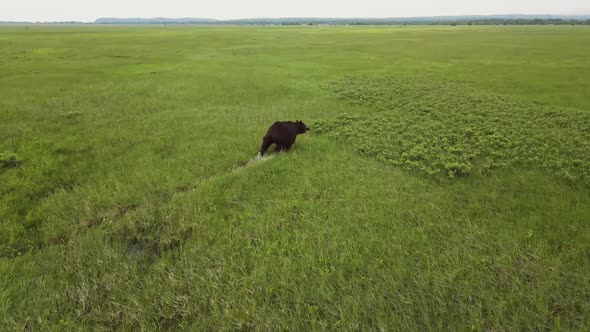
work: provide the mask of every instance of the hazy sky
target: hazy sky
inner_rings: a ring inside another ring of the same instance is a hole
[[[482,14],[590,14],[590,0],[407,0],[403,1],[387,0],[214,0],[207,1],[197,0],[0,0],[0,21],[61,21],[65,20],[90,21],[100,17],[190,17],[223,19],[265,17],[392,17]]]

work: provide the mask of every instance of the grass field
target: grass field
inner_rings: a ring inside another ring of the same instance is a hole
[[[529,27],[176,27],[0,26],[0,326],[7,330],[286,330],[491,330],[590,330],[590,27],[549,26]],[[275,121],[303,119],[313,130],[299,137],[292,151],[252,162],[267,128]]]

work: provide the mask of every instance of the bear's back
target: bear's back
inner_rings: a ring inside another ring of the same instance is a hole
[[[275,141],[282,142],[290,142],[294,141],[297,135],[297,131],[296,124],[289,122],[276,122],[268,129],[267,135]]]

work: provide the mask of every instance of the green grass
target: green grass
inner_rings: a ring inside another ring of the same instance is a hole
[[[0,307],[0,325],[9,330],[263,329],[510,330],[586,330],[590,329],[590,214],[588,112],[590,108],[590,29],[586,27],[330,27],[259,28],[34,26],[30,27],[0,27]],[[252,163],[267,127],[275,121],[297,119],[315,124],[310,133],[299,137],[291,152]],[[421,154],[411,154],[421,144]]]

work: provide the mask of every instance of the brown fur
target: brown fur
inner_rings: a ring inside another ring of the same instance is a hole
[[[260,152],[260,156],[263,156],[267,149],[273,144],[275,144],[275,152],[288,151],[294,143],[297,135],[307,132],[309,129],[303,122],[299,120],[295,122],[291,121],[285,122],[275,122],[268,130],[265,136],[264,136]]]

